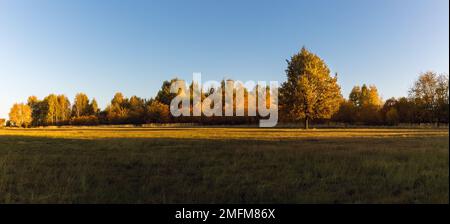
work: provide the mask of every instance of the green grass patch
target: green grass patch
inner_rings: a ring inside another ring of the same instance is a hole
[[[93,129],[10,129],[0,130],[0,203],[449,203],[449,151],[448,130],[343,129],[306,131],[293,129],[220,128],[201,128]]]

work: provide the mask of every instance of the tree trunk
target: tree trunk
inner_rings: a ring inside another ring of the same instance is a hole
[[[305,119],[304,123],[305,129],[309,129],[309,121],[308,117],[305,117]]]

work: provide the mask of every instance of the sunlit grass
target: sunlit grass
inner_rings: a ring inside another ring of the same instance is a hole
[[[448,129],[320,129],[314,130],[242,128],[57,128],[53,129],[0,129],[0,203],[225,203],[441,203],[448,203],[449,182]]]
[[[210,139],[238,139],[271,140],[313,138],[369,138],[392,137],[425,137],[448,136],[448,129],[312,129],[308,130],[288,128],[267,129],[259,128],[62,128],[46,129],[38,128],[36,129],[0,129],[0,135],[8,135],[38,137],[65,138],[82,139],[115,138],[155,138]]]

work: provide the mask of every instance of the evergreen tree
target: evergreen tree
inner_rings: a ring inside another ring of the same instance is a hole
[[[98,104],[95,98],[94,97],[91,101],[91,103],[89,105],[89,115],[96,115],[94,116],[98,115],[98,114],[100,110],[98,106]]]

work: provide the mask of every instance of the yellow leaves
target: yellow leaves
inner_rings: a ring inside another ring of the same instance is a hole
[[[288,78],[287,83],[285,83],[280,91],[281,95],[281,105],[296,119],[301,119],[306,118],[310,119],[317,118],[330,118],[332,114],[336,112],[339,106],[341,99],[340,88],[337,82],[337,77],[330,77],[330,71],[324,61],[316,55],[310,52],[305,48],[303,48],[298,54],[291,57],[291,61],[288,61],[288,67],[286,71]]]
[[[373,106],[380,107],[382,103],[381,97],[379,96],[378,91],[375,85],[370,85],[368,88],[366,84],[363,84],[362,87],[356,86],[354,86],[349,96],[350,101],[357,107],[369,106]]]
[[[21,103],[19,104],[14,104],[9,114],[10,120],[10,121],[14,126],[21,127],[25,126],[26,127],[30,125],[32,120],[31,113],[32,113],[31,109],[28,105]]]

